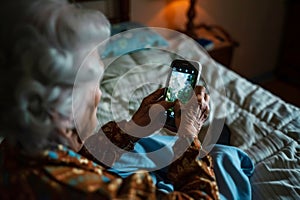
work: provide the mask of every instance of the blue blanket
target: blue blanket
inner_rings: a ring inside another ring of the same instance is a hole
[[[118,174],[123,177],[126,177],[138,170],[145,170],[149,171],[158,189],[164,192],[173,192],[173,186],[166,179],[167,166],[172,161],[173,155],[172,147],[178,137],[171,136],[153,135],[153,136],[141,139],[135,146],[134,152],[125,153],[114,165],[110,170],[111,171]],[[221,197],[221,199],[251,199],[251,187],[249,179],[255,169],[253,163],[250,159],[244,152],[237,148],[230,146],[216,144],[210,153],[214,161],[214,168]]]

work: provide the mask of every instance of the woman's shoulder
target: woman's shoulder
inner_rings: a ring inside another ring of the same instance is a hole
[[[101,166],[91,161],[77,153],[63,146],[59,146],[57,147],[46,151],[40,156],[26,156],[19,154],[19,158],[8,158],[2,150],[1,154],[1,158],[5,158],[5,164],[2,163],[1,170],[0,190],[6,191],[5,195],[9,197],[27,197],[31,199],[34,199],[38,197],[51,197],[55,198],[70,197],[74,196],[76,198],[80,197],[80,195],[85,195],[83,197],[92,196],[96,193],[98,197],[109,197],[111,192],[108,189],[111,185],[119,182],[117,176],[108,172]]]

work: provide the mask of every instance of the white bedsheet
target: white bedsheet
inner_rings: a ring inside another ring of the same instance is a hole
[[[174,52],[178,53],[188,59],[200,60],[203,66],[202,76],[207,84],[213,97],[212,113],[216,110],[218,111],[215,117],[220,119],[224,118],[231,131],[231,145],[238,147],[248,153],[255,163],[256,168],[251,180],[253,195],[253,199],[300,199],[300,112],[299,108],[289,104],[258,86],[253,84],[231,71],[204,56],[197,54],[198,49],[193,47],[190,42],[185,37],[180,40],[177,39],[170,43],[170,48]],[[98,117],[102,125],[109,120],[116,120],[129,119],[130,117],[138,107],[142,99],[151,92],[165,84],[166,77],[169,69],[168,66],[174,58],[178,56],[157,49],[155,50],[147,50],[125,55],[114,61],[106,70],[104,78],[101,84],[101,89],[103,93],[102,101],[98,110]],[[107,64],[112,61],[108,59],[103,62]],[[223,82],[220,84],[220,74]],[[146,81],[150,84],[142,85]],[[203,130],[207,129],[207,123]],[[219,106],[220,104],[225,105],[225,107]],[[222,83],[226,90],[222,87]],[[186,50],[188,46],[189,51]]]

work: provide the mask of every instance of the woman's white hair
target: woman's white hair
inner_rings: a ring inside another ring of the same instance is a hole
[[[74,128],[72,123],[70,124],[72,113],[72,90],[76,75],[82,61],[97,44],[109,37],[110,33],[110,26],[108,21],[104,15],[98,11],[81,9],[70,3],[64,0],[5,0],[0,9],[1,31],[0,46],[0,85],[0,107],[1,111],[0,120],[0,135],[18,144],[26,151],[30,153],[35,153],[49,147],[52,143],[61,142],[61,139],[54,131],[64,125],[67,128]],[[100,65],[92,62],[85,62],[89,65]],[[96,74],[91,71],[90,75]]]

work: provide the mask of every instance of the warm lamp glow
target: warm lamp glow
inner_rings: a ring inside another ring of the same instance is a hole
[[[186,11],[188,8],[189,4],[187,0],[176,0],[178,1],[173,1],[168,4],[165,8],[164,10],[165,12],[165,17],[169,27],[177,29],[185,29],[185,27],[178,27],[178,23],[182,24],[185,23],[186,23]]]
[[[196,14],[196,9],[195,7],[197,0],[181,1],[175,1],[173,0],[172,2],[177,2],[179,5],[180,3],[180,10],[184,10],[186,11],[185,16],[187,17],[187,21],[185,27],[183,31],[184,32],[189,35],[189,36],[194,37],[196,36],[194,32],[195,27],[194,25],[194,21]],[[183,3],[188,4],[183,7]],[[168,2],[171,2],[171,1],[172,0],[168,0]],[[186,9],[183,9],[184,8]]]
[[[186,32],[186,26],[188,22],[188,19],[187,14],[190,4],[190,0],[166,0],[165,2],[165,6],[162,6],[161,9],[156,12],[147,23],[147,25],[152,26],[156,26],[174,29],[179,30]],[[193,21],[196,26],[199,24],[204,21],[207,22],[213,21],[213,20],[206,10],[203,9],[197,2],[201,2],[199,0],[196,2],[195,7],[196,15]]]

